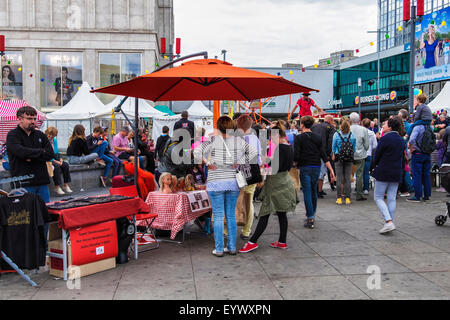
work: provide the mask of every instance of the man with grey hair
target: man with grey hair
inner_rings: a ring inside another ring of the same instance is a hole
[[[356,151],[354,154],[354,163],[356,166],[356,201],[360,201],[367,200],[363,195],[363,184],[364,172],[365,160],[367,156],[367,152],[369,148],[369,135],[367,129],[359,125],[360,121],[360,116],[357,112],[350,113],[351,131],[352,134],[356,140]]]

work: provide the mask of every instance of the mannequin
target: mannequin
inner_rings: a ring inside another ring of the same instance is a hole
[[[195,183],[194,178],[192,174],[188,174],[185,179],[185,182],[184,191],[188,192],[191,191],[195,191]]]
[[[159,180],[160,188],[160,192],[164,193],[165,194],[169,194],[173,193],[171,186],[172,186],[172,177],[170,173],[166,172],[161,175]]]

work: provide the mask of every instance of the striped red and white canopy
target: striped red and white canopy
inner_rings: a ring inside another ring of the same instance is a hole
[[[30,106],[25,100],[0,100],[0,143],[6,143],[6,137],[8,132],[13,129],[18,125],[19,121],[16,115],[18,109],[24,106]],[[42,124],[46,119],[45,114],[36,109],[37,113],[37,128],[39,129],[42,125]]]

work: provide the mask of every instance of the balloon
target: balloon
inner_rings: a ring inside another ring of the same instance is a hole
[[[373,46],[374,44],[374,42],[370,42],[370,46]]]
[[[289,74],[292,75],[293,73],[292,69],[291,71],[290,69]]]
[[[22,71],[22,68],[19,67],[18,70],[19,72]]]
[[[442,26],[446,26],[446,21],[442,21]]]
[[[146,71],[144,72],[148,74],[149,72],[149,70],[144,70]]]
[[[417,88],[415,88],[414,91],[414,96],[420,95],[422,90],[421,90]]]
[[[315,63],[314,68],[318,68],[318,65],[316,64]]]

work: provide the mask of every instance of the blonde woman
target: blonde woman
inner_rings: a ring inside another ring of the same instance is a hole
[[[58,148],[57,138],[58,132],[57,128],[53,127],[48,127],[45,132],[54,150],[55,158],[51,160],[54,169],[53,174],[53,179],[55,186],[55,192],[59,195],[63,195],[66,193],[71,193],[73,192],[69,186],[71,179],[69,167],[69,164],[61,159]],[[62,175],[63,181],[61,178]]]
[[[420,47],[421,50],[425,48],[426,56],[425,64],[424,68],[426,69],[434,67],[439,65],[439,42],[436,38],[436,30],[434,25],[429,25],[428,30],[427,41],[424,40],[425,32],[421,34]]]

